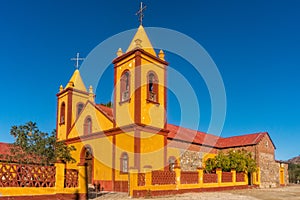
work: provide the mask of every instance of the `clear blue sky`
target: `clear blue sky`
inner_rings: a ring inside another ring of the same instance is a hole
[[[172,1],[144,0],[148,8],[145,13],[144,26],[162,27],[172,29],[183,33],[194,39],[204,47],[216,64],[224,81],[227,98],[227,113],[224,128],[221,136],[227,136],[264,131],[268,131],[276,146],[276,158],[285,160],[300,154],[299,142],[300,138],[300,80],[299,75],[300,69],[300,2],[296,0],[279,1],[227,0],[220,1],[210,0],[204,1],[200,0]],[[2,0],[0,10],[0,54],[1,80],[0,89],[2,93],[0,101],[2,108],[0,115],[0,141],[7,142],[14,141],[9,132],[11,125],[19,125],[31,120],[37,122],[41,130],[49,132],[55,128],[56,106],[56,95],[60,84],[65,85],[74,71],[73,63],[69,60],[79,51],[84,57],[101,42],[111,36],[123,31],[138,27],[137,17],[134,15],[138,8],[140,1],[134,0],[111,1],[47,0],[40,1],[26,0]],[[201,76],[195,78],[192,71],[185,68],[186,61],[167,53],[166,58],[170,63],[189,79],[191,83],[199,86],[199,92],[198,96],[201,102],[201,117],[200,130],[206,131],[210,116],[210,100]],[[109,101],[113,80],[112,70],[107,70],[107,80],[97,91],[97,103]],[[176,109],[171,109],[172,105],[176,106],[176,99],[169,93],[169,123],[178,123],[179,119]]]

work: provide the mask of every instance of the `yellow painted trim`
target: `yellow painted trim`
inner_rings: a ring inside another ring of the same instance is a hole
[[[79,193],[80,189],[78,188],[63,188],[59,189],[55,187],[32,187],[2,187],[4,188],[0,188],[0,192],[2,196],[16,196],[41,195],[45,195],[64,194],[72,194]]]

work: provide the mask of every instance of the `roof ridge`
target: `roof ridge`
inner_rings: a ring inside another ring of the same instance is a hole
[[[14,143],[1,142],[0,143],[0,144],[7,145],[13,144]]]
[[[238,135],[236,135],[228,137],[224,137],[223,139],[227,139],[237,137],[241,137],[245,136],[254,135],[259,134],[257,135],[266,133],[268,132],[257,132],[255,133],[249,133]]]
[[[219,136],[209,133],[202,131],[189,128],[177,125],[168,123],[166,124],[169,125],[176,126],[177,127],[186,129],[192,131],[197,131],[197,133],[201,133],[213,136],[220,138],[224,138],[220,136]]]

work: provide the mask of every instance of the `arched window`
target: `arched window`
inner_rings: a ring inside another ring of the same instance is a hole
[[[121,90],[121,100],[120,100],[121,102],[129,100],[130,96],[129,97],[130,93],[130,72],[128,71],[124,71],[121,77],[121,84],[120,82]]]
[[[65,106],[65,105],[64,101],[61,105],[60,110],[60,124],[64,124],[65,122],[65,109],[66,111]]]
[[[90,117],[87,117],[84,122],[84,135],[91,134],[92,132],[92,121]]]
[[[128,173],[128,169],[129,163],[128,161],[129,157],[128,159],[128,154],[124,152],[125,153],[122,153],[120,160],[120,172],[123,173]]]
[[[158,80],[157,75],[153,72],[149,72],[148,75],[147,80],[148,78],[148,84],[147,99],[153,102],[158,102]]]
[[[83,109],[84,105],[83,103],[78,103],[77,106],[77,113],[76,111],[77,116],[77,118]]]

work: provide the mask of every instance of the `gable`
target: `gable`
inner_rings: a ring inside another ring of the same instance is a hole
[[[73,138],[80,136],[82,136],[84,133],[85,120],[86,120],[88,116],[91,120],[92,122],[92,133],[100,132],[106,130],[113,128],[113,120],[111,116],[104,110],[100,108],[96,105],[88,101],[85,105],[82,111],[77,118],[71,128],[70,132],[68,136],[68,139]]]
[[[268,134],[266,134],[259,142],[258,144],[259,152],[265,153],[274,154],[274,151],[276,148],[273,142]]]
[[[268,133],[266,132],[260,132],[262,133],[246,134],[247,135],[234,136],[226,138],[220,138],[218,141],[217,145],[219,148],[223,148],[240,147],[252,145],[255,145],[259,143]]]

